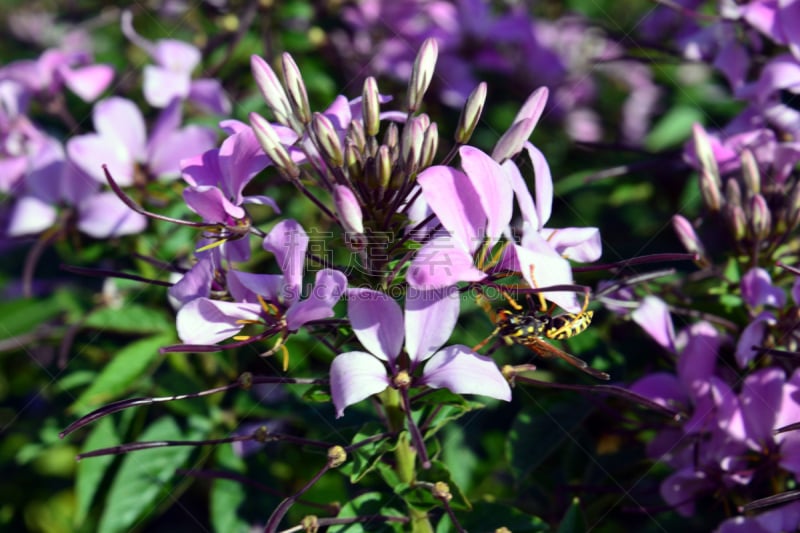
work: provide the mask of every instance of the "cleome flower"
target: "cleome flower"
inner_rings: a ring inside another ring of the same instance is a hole
[[[345,408],[382,391],[389,386],[427,386],[433,388],[446,388],[458,394],[478,394],[508,401],[512,398],[510,386],[493,361],[463,345],[453,345],[442,348],[452,333],[458,317],[460,302],[454,290],[420,291],[410,288],[406,296],[405,311],[387,294],[369,289],[351,289],[347,292],[349,316],[353,330],[366,351],[352,351],[339,354],[332,363],[330,373],[331,391],[338,418],[342,416]],[[416,372],[424,361],[424,368],[420,374]]]

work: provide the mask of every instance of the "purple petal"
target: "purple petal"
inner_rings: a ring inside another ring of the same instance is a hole
[[[508,382],[502,374],[495,363],[491,358],[477,354],[468,347],[461,345],[453,345],[445,348],[431,357],[426,363],[421,382],[433,388],[446,388],[455,393],[462,394],[477,394],[507,401],[511,401],[511,390]]]
[[[676,353],[674,328],[669,311],[664,301],[657,297],[648,295],[643,300],[639,306],[631,314],[631,318],[660,345],[668,350],[672,353]]]
[[[740,402],[745,422],[747,442],[748,446],[755,451],[767,450],[774,438],[773,431],[777,426],[775,421],[781,406],[784,382],[786,377],[783,369],[773,368],[766,368],[757,371],[745,378],[740,395]]]
[[[120,186],[125,187],[132,185],[134,181],[134,160],[131,153],[114,138],[110,138],[95,134],[87,134],[74,137],[68,140],[66,147],[69,159],[82,171],[100,183],[105,183],[106,179],[102,166],[107,165],[110,173],[114,179]]]
[[[231,103],[224,90],[219,80],[206,78],[191,81],[188,99],[200,107],[212,113],[226,115],[230,113],[231,109]]]
[[[460,307],[459,291],[453,286],[438,290],[420,291],[410,286],[406,294],[405,311],[406,350],[412,363],[412,368],[419,362],[423,361],[435,353],[449,338],[452,333],[458,318]]]
[[[183,100],[189,95],[191,78],[188,73],[177,72],[160,67],[151,65],[146,65],[143,70],[143,91],[147,102],[153,107],[162,108],[167,106],[174,99]]]
[[[632,384],[629,390],[646,397],[665,407],[672,408],[686,408],[689,399],[687,393],[678,379],[675,375],[664,373],[657,373],[648,375]]]
[[[480,198],[467,175],[455,169],[445,166],[432,166],[420,173],[417,180],[421,187],[426,201],[431,209],[437,216],[444,227],[449,231],[464,250],[475,251],[482,242],[486,227],[486,216],[483,212]]]
[[[688,333],[688,340],[679,357],[677,365],[677,373],[682,383],[689,389],[696,389],[709,380],[714,374],[720,347],[723,339],[718,331],[707,322],[697,322],[684,331]]]
[[[674,473],[665,479],[661,484],[660,491],[662,498],[682,516],[693,516],[695,509],[695,499],[699,494],[712,491],[715,487],[715,483],[708,479],[704,472],[695,470],[693,466],[685,468]]]
[[[786,302],[786,296],[783,290],[779,287],[773,286],[769,273],[764,268],[752,268],[742,277],[741,284],[742,299],[752,308],[761,307],[767,305],[774,307],[780,308],[784,306]]]
[[[788,43],[789,48],[796,59],[800,62],[800,27],[797,23],[800,18],[800,2],[795,1],[781,2],[779,21],[782,31]]]
[[[540,232],[542,236],[548,241],[558,254],[567,259],[582,262],[590,262],[598,260],[602,254],[602,243],[598,227],[575,227],[573,228],[565,228],[555,229],[543,228]]]
[[[407,275],[407,281],[411,286],[421,290],[428,290],[447,287],[462,281],[479,281],[485,278],[486,274],[474,266],[472,255],[464,249],[450,236],[442,236],[433,239],[418,250],[409,267]]]
[[[155,62],[169,70],[182,73],[189,75],[200,62],[202,57],[200,50],[196,47],[186,42],[172,39],[164,39],[158,41],[150,51]]]
[[[181,160],[180,163],[182,173],[182,177],[190,186],[219,186],[221,176],[222,172],[219,165],[218,149],[211,149],[199,155]]]
[[[501,165],[509,178],[523,221],[532,227],[538,229],[542,227],[537,214],[534,203],[527,185],[518,168],[512,160],[508,160]]]
[[[78,206],[79,218],[77,226],[80,231],[94,238],[104,238],[141,233],[147,227],[147,219],[142,215],[133,211],[119,199],[117,195],[112,192],[106,192],[91,196]]]
[[[229,223],[229,217],[239,220],[245,217],[246,213],[244,209],[231,203],[218,188],[211,186],[200,186],[198,187],[188,187],[184,189],[183,194],[184,199],[188,207],[193,211],[202,217],[204,221],[215,223]]]
[[[569,262],[548,248],[545,241],[540,240],[538,246],[530,246],[535,239],[526,239],[525,247],[514,244],[515,252],[520,264],[520,273],[531,288],[544,288],[557,285],[566,285],[573,284],[572,272]],[[567,312],[576,312],[581,309],[574,292],[558,291],[547,291],[542,293],[544,298],[556,304]]]
[[[341,417],[345,408],[383,391],[390,384],[385,365],[369,353],[355,351],[340,354],[332,361],[330,372],[330,383],[332,398],[336,411],[337,418]]]
[[[152,174],[159,178],[177,178],[181,173],[180,162],[190,157],[210,150],[216,142],[216,135],[210,128],[194,125],[190,125],[180,130],[172,132],[168,135],[164,136],[158,144],[151,144],[148,167]]]
[[[141,112],[134,102],[120,97],[110,97],[95,104],[93,111],[93,121],[95,129],[101,136],[107,139],[111,139],[120,145],[114,147],[114,150],[127,152],[134,161],[141,162],[145,160],[146,152],[146,132],[144,119]]]
[[[527,141],[524,146],[533,166],[535,177],[535,190],[536,202],[535,202],[540,228],[545,225],[551,216],[553,195],[553,183],[550,170],[546,160],[541,152],[534,146]]]
[[[231,199],[238,204],[242,204],[242,191],[252,177],[265,168],[270,159],[265,155],[252,129],[248,128],[226,138],[219,150],[219,165],[222,172],[221,178],[222,188]]]
[[[404,324],[402,311],[399,305],[387,294],[369,289],[351,289],[347,291],[348,307],[348,315],[354,332],[361,343],[368,351],[383,360],[389,361],[394,367],[394,362],[401,350],[404,333]]]
[[[308,322],[334,316],[333,308],[342,296],[347,286],[347,278],[343,273],[332,269],[324,269],[317,273],[314,285],[308,298],[292,305],[286,313],[287,328],[291,331],[295,331]]]
[[[65,66],[59,69],[59,73],[64,81],[65,85],[74,93],[86,102],[94,101],[108,86],[112,80],[114,75],[114,71],[112,67],[105,65],[98,64],[77,68],[71,69]]]
[[[24,196],[16,201],[11,213],[9,222],[6,231],[8,236],[15,237],[25,235],[30,235],[39,233],[49,228],[56,222],[57,216],[57,211],[54,206],[35,197],[29,196]]]
[[[214,266],[212,261],[208,257],[200,260],[171,287],[168,290],[168,295],[176,303],[178,308],[184,305],[190,301],[200,297],[208,298],[210,294],[212,281],[214,276]]]
[[[309,243],[309,239],[305,231],[297,221],[290,219],[286,219],[275,225],[268,235],[264,238],[263,245],[264,250],[271,252],[275,255],[275,259],[284,275],[284,280],[286,288],[286,303],[291,304],[300,298],[300,290],[305,262],[305,256]]]
[[[759,354],[753,348],[753,346],[761,346],[766,332],[767,324],[775,324],[775,317],[770,313],[765,311],[761,313],[746,326],[742,332],[736,346],[735,357],[740,368],[745,368],[753,358]]]
[[[469,146],[462,146],[459,150],[462,166],[477,194],[481,206],[486,216],[486,234],[490,240],[490,244],[494,244],[508,227],[512,217],[513,201],[513,189],[508,175],[499,164],[486,154],[476,148]]]
[[[257,296],[261,296],[268,302],[278,302],[283,301],[281,291],[283,288],[283,276],[276,274],[257,274],[231,269],[228,273],[227,280],[228,288],[232,297],[238,302],[258,303]]]
[[[189,302],[178,311],[176,319],[176,325],[179,338],[185,343],[207,345],[214,344],[238,334],[244,327],[240,320],[258,320],[262,311],[259,304],[238,303],[213,300],[206,298],[198,298]]]

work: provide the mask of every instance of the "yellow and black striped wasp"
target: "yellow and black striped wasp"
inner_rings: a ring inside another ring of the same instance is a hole
[[[495,328],[488,338],[475,347],[476,351],[498,335],[507,345],[518,344],[526,347],[538,355],[546,358],[557,357],[597,379],[610,380],[609,374],[592,368],[583,360],[548,343],[545,339],[560,340],[572,337],[586,330],[589,326],[593,317],[593,311],[588,310],[588,292],[582,309],[579,313],[552,314],[552,307],[548,312],[540,292],[541,311],[529,311],[515,301],[511,296],[504,292],[503,294],[513,309],[501,309],[495,313],[489,312],[495,324]]]

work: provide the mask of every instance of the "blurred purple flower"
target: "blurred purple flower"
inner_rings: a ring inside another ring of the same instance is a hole
[[[135,31],[132,21],[132,14],[128,11],[124,11],[122,17],[122,30],[126,37],[149,54],[156,64],[144,66],[143,91],[147,102],[154,107],[160,108],[165,107],[175,99],[188,100],[213,113],[230,114],[231,104],[219,81],[212,78],[203,78],[192,80],[192,73],[199,64],[202,58],[201,51],[191,44],[173,39],[163,39],[153,43],[144,38]]]
[[[382,391],[393,384],[392,380],[402,370],[412,374],[417,366],[426,361],[421,377],[414,381],[413,386],[427,386],[433,388],[446,388],[458,394],[478,394],[508,401],[512,398],[510,386],[493,361],[462,345],[441,346],[449,339],[458,318],[460,302],[457,292],[448,290],[428,291],[409,290],[406,297],[405,319],[399,305],[386,294],[368,289],[350,289],[348,293],[348,313],[354,332],[367,351],[354,351],[338,354],[331,365],[330,376],[332,396],[338,418],[342,416],[345,408]],[[400,358],[404,337],[408,364],[406,369]]]
[[[77,229],[94,238],[103,238],[140,233],[146,226],[146,217],[134,212],[112,192],[98,192],[100,185],[78,169],[72,161],[66,158],[61,143],[49,137],[31,162],[12,212],[8,233],[12,236],[26,235],[40,233],[56,224],[59,205],[74,206],[76,213],[75,222]]]
[[[95,103],[92,116],[96,133],[75,136],[67,142],[67,153],[76,166],[102,184],[106,182],[103,165],[107,165],[110,173],[120,186],[129,186],[148,177],[166,179],[176,179],[180,174],[179,160],[204,152],[213,147],[217,135],[209,128],[193,125],[180,128],[181,116],[180,102],[175,100],[161,112],[148,139],[143,115],[134,102],[120,97],[112,97]]]
[[[46,50],[37,60],[24,60],[13,62],[0,69],[0,81],[10,79],[18,82],[34,96],[48,100],[61,92],[65,86],[83,100],[89,102],[95,100],[108,86],[113,78],[114,72],[112,66],[101,64],[93,64],[89,52],[69,52],[56,49]]]

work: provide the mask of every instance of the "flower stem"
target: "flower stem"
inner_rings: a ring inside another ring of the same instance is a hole
[[[400,481],[411,486],[416,482],[415,467],[417,452],[411,445],[409,433],[403,430],[405,419],[400,392],[390,386],[381,395],[390,431],[398,433],[398,441],[395,450],[396,472]],[[409,515],[412,533],[430,533],[434,531],[426,512],[415,509],[409,506]]]

